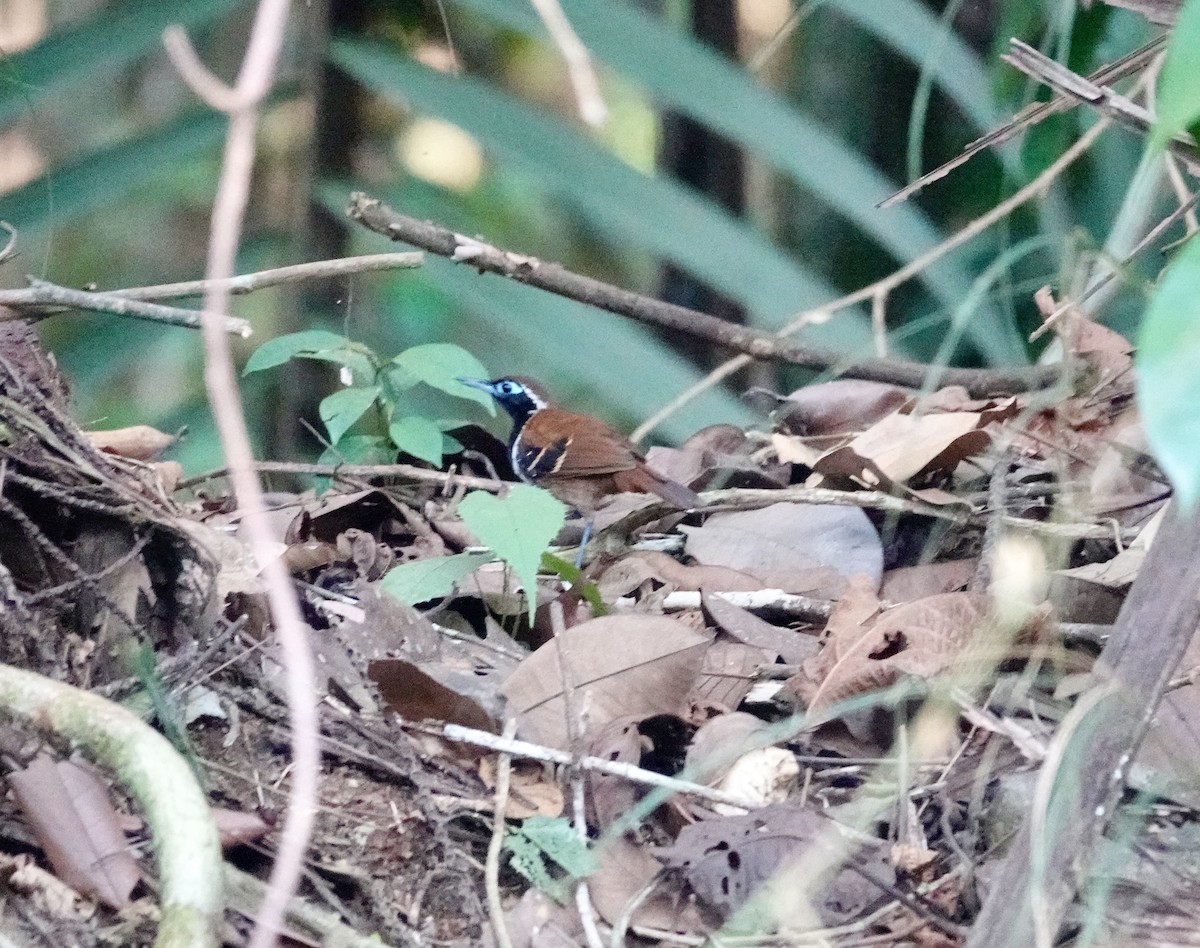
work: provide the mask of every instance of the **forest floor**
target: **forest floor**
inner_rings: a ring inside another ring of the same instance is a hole
[[[457,513],[465,492],[453,473],[416,483],[394,468],[335,474],[321,490],[269,494],[278,551],[295,580],[318,669],[321,767],[316,825],[286,929],[299,945],[1001,945],[1006,932],[992,914],[1007,909],[1013,933],[1066,891],[1061,936],[1097,944],[1191,944],[1197,874],[1197,644],[1178,662],[1196,622],[1168,610],[1192,567],[1186,555],[1156,565],[1154,536],[1181,532],[1133,408],[1129,346],[1076,313],[1058,323],[1076,381],[1067,397],[973,398],[953,387],[921,395],[871,382],[837,381],[778,396],[765,431],[716,426],[647,459],[662,474],[704,493],[705,507],[685,513],[626,496],[601,515],[581,578],[542,572],[532,591],[506,562],[484,551]],[[217,819],[227,860],[223,942],[244,945],[269,871],[294,772],[281,650],[224,479],[172,489],[171,472],[119,437],[87,437],[72,424],[50,367],[27,338],[7,337],[3,364],[0,659],[116,701],[159,728],[192,765]],[[69,756],[71,741],[10,714],[2,753],[10,791],[0,803],[0,899],[5,945],[148,945],[156,935],[160,881],[146,823],[118,773]],[[1116,693],[1132,727],[1108,726],[1103,703]],[[491,470],[463,459],[473,478],[505,475],[502,447]],[[1160,584],[1139,598],[1148,561]],[[559,537],[571,561],[578,524]],[[1159,672],[1142,686],[1130,664]],[[412,585],[414,563],[435,586]]]

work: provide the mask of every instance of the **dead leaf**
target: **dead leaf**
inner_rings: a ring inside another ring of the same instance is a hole
[[[822,653],[804,663],[799,673],[787,682],[787,687],[798,695],[811,713],[850,697],[890,686],[904,674],[928,679],[961,662],[963,654],[986,619],[988,608],[987,598],[974,593],[947,593],[904,604],[872,617],[866,588],[859,588],[855,606],[842,611],[840,602],[830,620]]]
[[[474,677],[436,662],[423,662],[420,667],[404,659],[383,659],[368,663],[368,674],[375,683],[388,708],[410,721],[433,720],[499,733],[497,721],[502,711],[497,702],[493,685],[483,685]]]
[[[791,393],[775,413],[776,419],[789,433],[801,436],[824,436],[859,431],[893,412],[908,402],[910,395],[898,387],[873,381],[844,379],[809,385]]]
[[[23,815],[60,879],[77,891],[96,898],[115,909],[129,905],[129,896],[140,877],[140,870],[129,850],[107,790],[91,770],[70,761],[53,761],[40,755],[25,768],[9,774],[8,779]]]
[[[713,514],[702,527],[680,527],[687,537],[685,551],[701,563],[712,566],[722,566],[754,576],[764,587],[821,598],[836,599],[852,576],[864,574],[878,584],[882,571],[882,548],[878,534],[863,511],[857,508],[807,504],[779,503],[762,509]]]
[[[210,811],[216,824],[221,845],[224,850],[258,840],[273,830],[274,826],[266,821],[257,813],[232,810],[221,807],[211,807]]]
[[[951,470],[964,459],[979,454],[991,444],[991,436],[980,428],[984,423],[981,414],[968,412],[913,415],[895,413],[878,422],[846,445],[829,452],[812,465],[814,472],[829,478],[846,477],[873,488],[905,483],[912,478],[935,471]]]
[[[564,799],[562,789],[554,778],[553,772],[544,764],[532,761],[512,760],[510,771],[510,791],[506,809],[507,819],[524,819],[534,816],[542,816],[553,819],[563,814]],[[496,785],[497,759],[491,755],[483,755],[478,761],[478,773],[485,786],[493,790]]]
[[[85,436],[95,448],[103,452],[141,461],[152,461],[177,440],[172,436],[145,425],[136,425],[120,429],[86,432]]]
[[[851,840],[842,834],[834,822],[816,811],[789,803],[768,807],[743,816],[703,821],[683,828],[675,844],[655,853],[664,866],[682,871],[696,896],[728,922],[735,919],[737,931],[772,931],[790,927],[805,928],[840,925],[855,919],[891,899],[891,895],[853,869],[855,863],[890,887],[896,880],[885,842]],[[837,866],[832,877],[812,871],[821,865]],[[748,901],[766,887],[774,894]],[[816,909],[816,919],[807,912],[810,905]]]
[[[700,675],[686,701],[689,705],[730,710],[737,708],[745,698],[759,678],[758,670],[761,665],[773,663],[775,654],[720,635],[710,646],[706,653]]]
[[[610,925],[616,925],[628,904],[662,869],[651,847],[636,844],[622,835],[609,840],[598,848],[599,868],[588,880],[592,901],[603,919]],[[707,935],[717,927],[715,918],[709,917],[696,902],[681,892],[681,883],[668,876],[659,881],[652,895],[641,904],[632,916],[631,924],[695,937]]]
[[[711,595],[706,592],[702,594],[702,606],[710,621],[726,634],[743,643],[776,655],[786,664],[800,664],[817,653],[821,647],[816,637],[793,629],[774,625],[716,595]]]
[[[974,575],[978,567],[978,557],[966,559],[946,561],[892,569],[884,574],[880,597],[885,601],[894,605],[915,600],[942,593],[963,589]]]
[[[609,721],[628,715],[641,717],[679,712],[700,670],[710,639],[669,618],[650,616],[621,615],[598,618],[569,629],[522,661],[501,689],[509,701],[509,714],[518,718],[521,737],[554,747],[567,748],[568,735],[561,668],[565,666],[573,680],[573,710],[581,719],[580,734],[594,734]]]

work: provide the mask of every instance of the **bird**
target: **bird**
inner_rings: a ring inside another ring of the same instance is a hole
[[[602,420],[556,406],[538,384],[520,376],[510,376],[492,380],[458,377],[460,384],[488,393],[513,419],[508,446],[512,468],[522,481],[543,488],[588,519],[580,552],[581,557],[588,540],[595,511],[605,499],[620,492],[652,493],[679,509],[688,510],[702,506],[702,499],[688,487],[654,473],[630,442]]]

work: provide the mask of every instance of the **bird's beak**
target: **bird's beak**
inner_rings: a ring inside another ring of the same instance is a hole
[[[494,396],[494,387],[490,381],[467,377],[456,377],[457,381],[468,387],[480,390]]]

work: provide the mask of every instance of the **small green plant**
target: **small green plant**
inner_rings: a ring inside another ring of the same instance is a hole
[[[482,404],[491,414],[495,411],[491,398],[485,393],[467,388],[457,381],[457,376],[486,377],[486,370],[472,354],[455,345],[438,343],[414,346],[385,362],[372,349],[329,330],[312,330],[276,337],[258,348],[247,363],[244,374],[266,370],[300,357],[338,364],[344,387],[323,399],[318,409],[332,447],[322,455],[322,462],[343,460],[354,463],[390,463],[398,450],[440,467],[444,455],[462,448],[447,432],[465,423],[457,419],[431,419],[403,411],[406,392],[422,383],[458,398]]]
[[[524,820],[520,828],[506,837],[505,848],[510,853],[509,864],[532,884],[562,904],[566,904],[574,883],[594,873],[598,867],[595,855],[566,819],[535,816]]]

